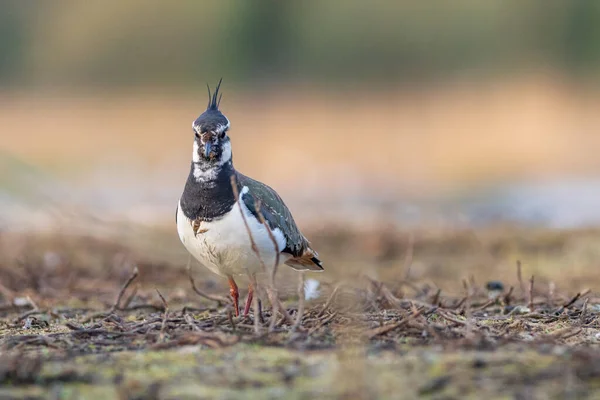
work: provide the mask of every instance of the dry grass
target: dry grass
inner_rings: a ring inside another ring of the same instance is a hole
[[[592,397],[599,377],[600,353],[592,349],[599,341],[600,297],[596,291],[574,289],[580,276],[568,269],[548,270],[558,284],[551,284],[544,274],[536,274],[532,287],[528,281],[533,272],[526,260],[544,254],[559,258],[576,254],[573,249],[598,240],[599,231],[549,232],[503,228],[478,234],[480,241],[475,246],[472,233],[414,234],[411,242],[402,234],[386,236],[388,241],[370,252],[356,245],[364,241],[361,234],[331,232],[316,238],[333,265],[322,275],[308,275],[322,281],[321,298],[307,302],[300,327],[280,316],[272,333],[267,333],[271,308],[264,306],[261,334],[254,334],[253,315],[232,319],[231,306],[202,298],[191,287],[183,265],[169,265],[116,243],[88,238],[2,237],[4,245],[26,242],[17,258],[4,251],[1,267],[2,325],[1,331],[3,395],[12,396],[34,396],[40,387],[54,387],[58,392],[112,398],[117,391],[123,397],[173,396],[210,389],[213,395],[238,395],[251,392],[260,397],[283,388],[299,398],[321,392],[333,397],[351,395],[412,398],[417,395],[454,397],[516,395]],[[475,268],[464,262],[470,257],[479,260],[473,245],[488,253],[489,266],[506,256],[503,249],[518,246],[524,259],[520,279],[514,259],[505,276],[492,275],[484,263]],[[282,270],[278,284],[284,305],[293,318],[297,318],[299,302],[292,273]],[[226,293],[224,281],[214,282],[198,270],[195,274],[197,288],[212,295]],[[500,279],[505,289],[497,298],[490,299],[485,282]],[[367,268],[355,269],[351,260],[362,251],[364,260],[353,260]],[[444,269],[418,267],[445,260]],[[600,281],[591,274],[586,284],[593,289]],[[136,266],[140,274],[131,275]]]

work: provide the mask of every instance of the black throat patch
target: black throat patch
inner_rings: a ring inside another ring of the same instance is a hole
[[[231,184],[231,177],[235,172],[231,162],[228,162],[223,165],[215,167],[215,175],[212,179],[198,180],[194,175],[195,163],[192,163],[190,171],[180,202],[182,211],[186,217],[192,220],[209,221],[221,218],[232,209],[236,201]]]

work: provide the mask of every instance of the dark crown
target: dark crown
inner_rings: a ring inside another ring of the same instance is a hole
[[[219,109],[220,102],[223,94],[219,92],[222,81],[221,77],[216,87],[214,93],[211,94],[210,88],[207,83],[208,95],[208,105],[206,111],[199,116],[193,123],[194,128],[202,132],[213,131],[221,127],[229,124],[229,120],[223,115]]]
[[[222,82],[222,78],[221,78],[218,83],[215,89],[215,92],[211,95],[210,87],[207,83],[208,95],[208,103],[207,110],[218,110],[219,105],[222,97],[222,93],[218,93]]]

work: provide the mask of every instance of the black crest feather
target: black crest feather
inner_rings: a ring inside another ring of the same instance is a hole
[[[211,94],[211,91],[209,86],[207,83],[208,95],[208,103],[207,110],[218,110],[222,95],[222,93],[219,93],[220,87],[222,82],[222,78],[221,78],[218,83],[215,89],[214,93]]]

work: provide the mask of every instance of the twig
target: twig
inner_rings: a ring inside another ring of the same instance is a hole
[[[373,279],[367,275],[362,275],[371,282],[371,284],[377,288],[377,291],[381,293],[388,303],[398,309],[405,309],[410,306],[411,302],[415,304],[423,307],[427,307],[431,308],[431,304],[424,302],[416,300],[411,300],[410,302],[407,300],[403,300],[396,297],[384,284]],[[457,307],[463,304],[461,303]]]
[[[432,300],[432,305],[436,306],[438,304],[441,292],[441,289],[438,288],[438,289],[434,296]]]
[[[547,301],[550,306],[553,306],[554,304],[554,298],[556,286],[554,282],[550,281],[548,285],[548,296]]]
[[[327,317],[322,320],[318,324],[308,331],[307,335],[309,336],[328,323],[336,317],[338,313],[339,312],[335,311]]]
[[[517,276],[520,287],[522,294],[525,294],[525,286],[523,282],[522,275],[522,265],[520,260],[517,260],[516,264],[517,266]]]
[[[452,307],[457,310],[466,302],[467,298],[465,297],[464,297],[460,299],[458,303],[453,306]]]
[[[266,271],[266,267],[264,261],[260,255],[260,253],[253,236],[240,202],[240,195],[239,191],[237,187],[237,180],[235,174],[232,174],[230,178],[233,193],[241,215],[244,224],[249,238],[251,243],[251,247],[253,251],[257,256],[262,267],[263,271]]]
[[[163,304],[164,308],[164,313],[159,336],[159,341],[163,342],[164,338],[164,331],[165,329],[169,311],[168,303],[167,302],[161,293],[158,289],[155,289],[159,296]]]
[[[260,316],[259,318],[260,310],[258,298],[258,286],[257,282],[256,275],[252,273],[248,273],[249,280],[252,287],[254,291],[252,302],[252,306],[254,311],[254,316],[253,327],[255,335],[260,335],[261,333]]]
[[[281,312],[287,320],[292,320],[286,310],[280,307],[277,291],[275,287],[275,275],[279,261],[279,250],[277,242],[260,209],[260,199],[254,199],[255,207],[259,221],[264,225],[271,240],[274,246],[275,252],[275,258],[274,265],[269,275],[269,284],[267,288],[267,294],[272,306],[272,314],[269,326],[269,332],[272,332],[275,328],[278,308],[281,308]],[[266,266],[257,246],[241,206],[240,200],[240,195],[237,186],[236,175],[231,175],[231,184],[233,193],[236,198],[239,209],[251,243],[251,247],[259,260],[263,271],[266,271]]]
[[[38,309],[33,309],[19,315],[15,322],[17,322],[17,323],[24,320],[28,317],[35,314],[43,314],[47,311],[43,311]]]
[[[397,322],[388,324],[368,331],[366,335],[368,339],[371,339],[377,336],[382,335],[386,333],[396,329],[404,325],[408,322],[409,317],[405,317],[405,318]]]
[[[293,326],[295,322],[285,308],[278,297],[276,296],[275,295],[274,299],[278,306],[278,312],[282,314],[283,321],[287,323],[291,326]]]
[[[414,246],[414,234],[411,232],[409,233],[407,250],[404,261],[404,278],[405,280],[409,280],[411,268],[413,260]]]
[[[271,229],[268,224],[263,215],[260,208],[261,204],[260,199],[255,199],[255,210],[257,214],[259,221],[263,224],[274,247],[275,255],[275,259],[273,268],[271,271],[271,283],[274,284],[275,277],[280,257],[278,244]]]
[[[291,332],[294,333],[298,328],[301,325],[304,312],[305,294],[305,273],[300,271],[299,275],[299,279],[298,292],[299,300],[297,314],[295,323],[292,327]]]
[[[229,308],[227,311],[227,318],[232,328],[233,332],[237,331],[236,330],[236,325],[234,320],[233,317],[232,311]]]
[[[31,306],[32,306],[33,310],[34,310],[38,311],[39,309],[38,305],[36,304],[32,298],[28,295],[26,298]]]
[[[448,315],[443,312],[438,312],[438,316],[439,315],[443,318],[451,322],[455,323],[459,325],[466,326],[468,325],[468,322],[457,319]]]
[[[137,277],[139,272],[137,266],[135,266],[132,273],[128,279],[122,287],[116,299],[116,300],[110,309],[107,314],[110,314],[117,310],[119,306],[119,304],[125,292],[129,286]]]
[[[580,317],[580,325],[583,325],[585,322],[586,312],[587,314],[587,309],[589,298],[586,298],[583,305],[582,311]]]
[[[462,280],[465,287],[466,291],[465,314],[466,320],[466,337],[468,338],[472,337],[473,331],[472,313],[471,304],[471,299],[473,294],[472,291],[472,286],[468,285],[466,280]]]
[[[262,213],[260,207],[260,199],[255,199],[255,208],[259,221],[263,224],[274,247],[275,257],[273,268],[271,270],[269,276],[269,286],[268,291],[270,295],[278,305],[278,308],[286,320],[290,320],[290,317],[286,310],[281,306],[278,295],[278,292],[275,285],[275,278],[279,261],[279,247],[272,231]],[[276,324],[275,317],[276,319],[277,310],[273,307],[273,314],[269,326],[269,332],[273,332]]]
[[[533,310],[533,297],[534,279],[534,275],[532,275],[530,279],[529,290],[529,301],[528,308],[531,310]]]
[[[191,266],[191,254],[188,260],[187,272],[188,270],[188,275],[192,288],[196,294],[209,300],[217,302],[217,305],[220,307],[222,303],[231,303],[231,299],[226,298],[222,296],[214,295],[206,293],[202,291],[196,286],[195,281],[192,275]]]
[[[324,305],[321,310],[317,315],[318,317],[322,316],[329,307],[334,300],[340,287],[340,285],[336,285],[333,290],[328,299]]]
[[[130,294],[125,300],[121,308],[124,310],[126,310],[129,306],[129,305],[137,293],[140,287],[140,286],[138,283],[133,289]]]
[[[496,303],[496,299],[492,299],[485,302],[485,303],[471,309],[471,312],[476,311],[481,311],[492,305],[493,305]]]
[[[197,331],[201,331],[201,330],[196,324],[193,320],[193,318],[188,314],[184,314],[184,318],[187,324],[191,326],[192,330]]]
[[[582,332],[582,329],[580,328],[578,329],[573,331],[573,332],[562,337],[560,338],[563,340],[565,340],[575,336]]]
[[[562,309],[568,308],[572,305],[581,297],[581,293],[579,291],[571,300],[564,304],[562,308],[564,308]]]
[[[386,333],[405,325],[410,321],[422,314],[422,309],[420,310],[416,309],[413,304],[411,308],[412,309],[411,314],[405,317],[401,320],[397,322],[385,325],[381,327],[376,328],[372,330],[367,333],[367,338],[371,339],[375,337]]]
[[[511,296],[513,292],[514,288],[515,287],[511,286],[508,291],[505,295],[504,297],[504,301],[506,305],[510,305]]]

